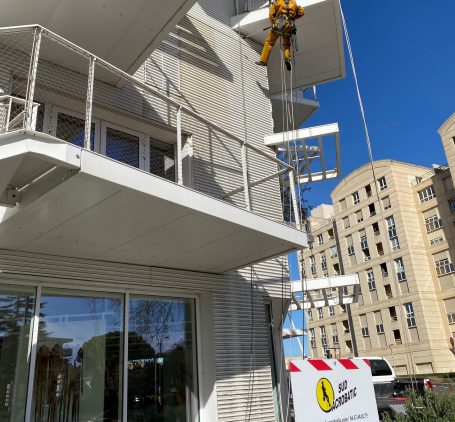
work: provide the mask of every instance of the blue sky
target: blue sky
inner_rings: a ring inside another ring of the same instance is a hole
[[[388,158],[430,166],[434,163],[442,164],[446,161],[437,129],[455,110],[455,0],[440,0],[436,2],[401,0],[341,0],[350,36],[371,139],[374,159]],[[338,122],[340,126],[342,173],[343,177],[369,160],[362,123],[349,61],[346,53],[347,79],[318,86],[318,97],[321,107],[303,126],[310,126]],[[311,191],[306,196],[311,206],[330,201],[330,193],[337,184],[337,180],[311,184]]]
[[[455,110],[455,0],[440,0],[436,2],[401,0],[341,0],[350,36],[371,139],[374,159],[394,159],[429,166],[446,162],[440,138],[436,131]],[[302,126],[306,127],[336,122],[340,125],[342,177],[369,160],[364,131],[349,60],[346,53],[347,78],[317,87],[321,108]],[[306,198],[311,206],[332,202],[329,195],[340,179],[333,181],[312,183]],[[285,341],[285,352],[287,356],[299,354],[296,342]],[[295,312],[293,316],[296,326],[302,327],[302,312]]]

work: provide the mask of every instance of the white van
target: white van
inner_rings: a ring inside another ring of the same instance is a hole
[[[371,369],[374,384],[389,383],[393,383],[396,379],[396,375],[394,369],[384,357],[372,356],[367,356],[363,357],[358,357],[354,358],[354,360],[358,359],[367,360],[369,361]]]
[[[357,359],[368,360],[371,368],[371,370],[376,398],[385,398],[390,397],[394,394],[395,390],[395,386],[396,376],[395,372],[393,368],[385,358],[376,356],[368,356],[366,357],[357,357],[352,359],[356,360]]]

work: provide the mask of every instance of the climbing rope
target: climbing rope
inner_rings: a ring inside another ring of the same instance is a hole
[[[371,145],[371,140],[370,136],[360,89],[357,75],[353,53],[346,21],[341,3],[341,0],[339,0],[339,5],[341,13],[342,23],[347,46],[350,62],[354,80],[363,123],[370,162],[375,188],[381,219],[384,220],[383,209],[382,211],[381,202],[378,189],[378,183],[375,171],[373,155]],[[402,327],[406,333],[407,340],[409,340],[409,333],[406,326],[405,321],[403,307],[399,285],[397,283],[396,288]],[[406,341],[406,346],[408,364],[414,369],[415,365],[411,351],[409,341]],[[416,381],[411,374],[411,384],[413,388]],[[389,247],[388,242],[385,247]]]

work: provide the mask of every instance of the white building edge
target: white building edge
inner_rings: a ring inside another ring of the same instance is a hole
[[[0,420],[52,420],[56,418],[123,420],[140,417],[188,421],[287,420],[287,387],[282,346],[282,311],[288,307],[291,293],[287,279],[286,253],[307,247],[306,233],[284,224],[280,188],[316,173],[315,181],[330,177],[340,170],[339,159],[332,170],[325,163],[322,144],[324,136],[333,136],[339,150],[338,127],[298,135],[282,133],[284,143],[275,142],[277,156],[267,144],[267,137],[285,130],[279,124],[282,102],[275,100],[275,57],[268,71],[254,65],[261,44],[252,37],[242,40],[232,28],[249,35],[264,24],[264,8],[242,14],[246,1],[168,1],[163,4],[149,1],[77,2],[54,0],[43,6],[34,1],[5,1],[0,18],[0,203],[0,316],[5,327],[0,330]],[[318,107],[316,99],[304,101],[303,88],[345,76],[339,7],[337,1],[304,1],[308,14],[298,23],[303,45],[297,66],[296,92],[290,94],[305,117]],[[296,139],[301,140],[290,165],[280,161],[280,149]],[[318,171],[310,166],[317,160]]]

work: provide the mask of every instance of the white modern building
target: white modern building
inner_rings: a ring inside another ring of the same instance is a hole
[[[327,168],[322,149],[337,148],[339,141],[336,123],[297,136],[302,141],[292,157],[283,142],[296,136],[292,131],[320,106],[313,94],[313,85],[345,77],[339,4],[333,0],[305,0],[306,15],[299,23],[299,50],[289,98],[297,116],[291,127],[281,119],[287,105],[281,100],[279,51],[266,70],[254,64],[264,38],[268,3],[239,0],[205,0],[133,1],[5,0],[0,6],[0,270],[0,421],[25,421],[283,421],[287,420],[287,385],[282,347],[282,321],[290,300],[286,253],[307,248],[307,235],[283,216],[283,207],[298,216],[294,185],[315,175],[315,180],[334,176],[339,169],[339,162]],[[281,191],[291,192],[283,202]]]

